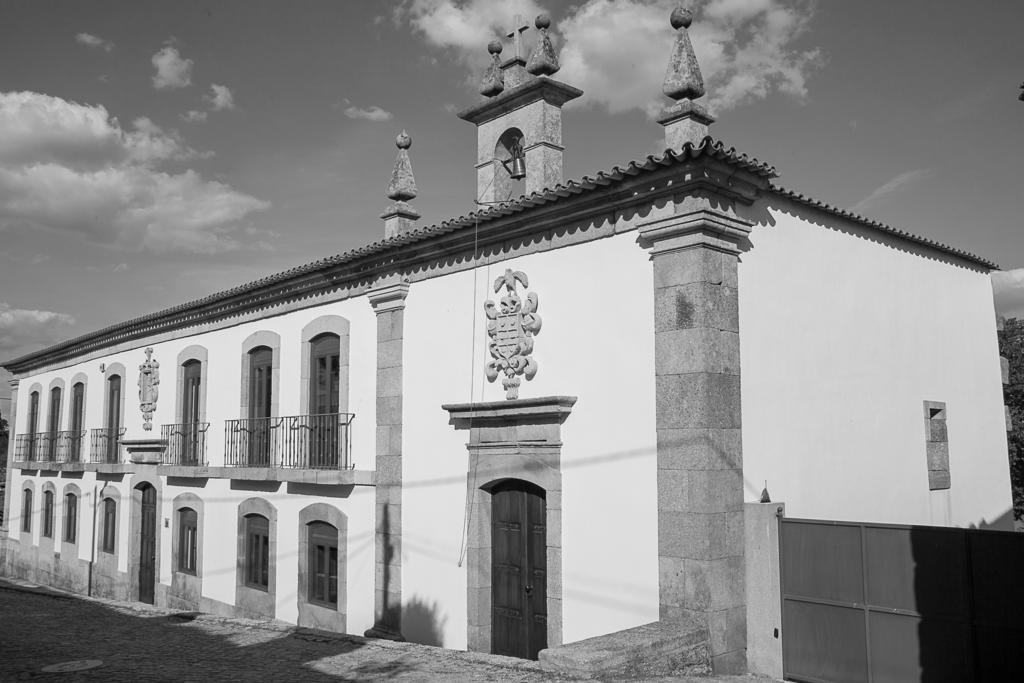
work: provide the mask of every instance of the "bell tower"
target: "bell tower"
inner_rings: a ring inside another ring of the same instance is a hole
[[[492,203],[516,199],[516,180],[525,180],[525,195],[553,187],[562,181],[561,107],[581,95],[583,91],[548,77],[559,71],[559,63],[548,33],[550,19],[544,15],[536,17],[535,26],[539,34],[528,60],[524,58],[523,34],[529,27],[518,14],[513,29],[506,37],[512,39],[514,54],[501,63],[502,42],[495,40],[488,47],[492,62],[483,75],[480,90],[485,100],[459,113],[458,117],[476,125],[478,134],[477,168],[477,202]]]

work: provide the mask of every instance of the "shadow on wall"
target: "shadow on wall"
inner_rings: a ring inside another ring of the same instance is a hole
[[[402,610],[402,633],[407,641],[424,645],[444,647],[443,632],[447,617],[441,617],[441,610],[439,602],[429,603],[415,595],[412,600],[404,604]]]

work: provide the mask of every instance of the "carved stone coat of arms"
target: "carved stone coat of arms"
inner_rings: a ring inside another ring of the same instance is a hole
[[[522,375],[529,381],[535,376],[538,368],[537,360],[532,357],[535,335],[540,331],[542,322],[538,313],[538,296],[532,292],[526,293],[524,301],[516,292],[517,284],[521,284],[524,290],[530,286],[525,272],[506,269],[505,274],[497,278],[494,284],[494,290],[497,294],[504,286],[506,293],[497,304],[489,299],[483,306],[488,319],[487,332],[490,339],[488,346],[492,359],[485,365],[485,375],[489,381],[494,382],[499,374],[503,374],[502,382],[508,399],[517,399]]]

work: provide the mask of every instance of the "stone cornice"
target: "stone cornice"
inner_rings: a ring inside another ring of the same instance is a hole
[[[410,286],[407,280],[392,277],[384,279],[367,290],[366,295],[376,314],[397,310],[404,309]]]
[[[577,400],[576,396],[550,396],[545,397],[458,404],[445,404],[440,407],[450,413],[450,423],[459,429],[497,425],[526,420],[534,423],[543,422],[556,422],[560,425],[567,418]]]
[[[559,81],[543,76],[533,78],[522,84],[506,90],[499,95],[459,112],[457,116],[462,119],[478,125],[538,100],[543,100],[555,106],[560,106],[582,95],[582,91]]]
[[[639,224],[638,229],[639,233],[638,242],[653,254],[657,254],[700,246],[706,247],[729,253],[740,253],[753,224],[749,221],[718,211],[706,209],[698,209]]]

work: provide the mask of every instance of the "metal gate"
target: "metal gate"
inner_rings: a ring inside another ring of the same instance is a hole
[[[1024,534],[972,529],[854,523],[818,520],[782,519],[780,537],[784,677],[790,680],[811,682],[1012,681],[1024,678]]]

